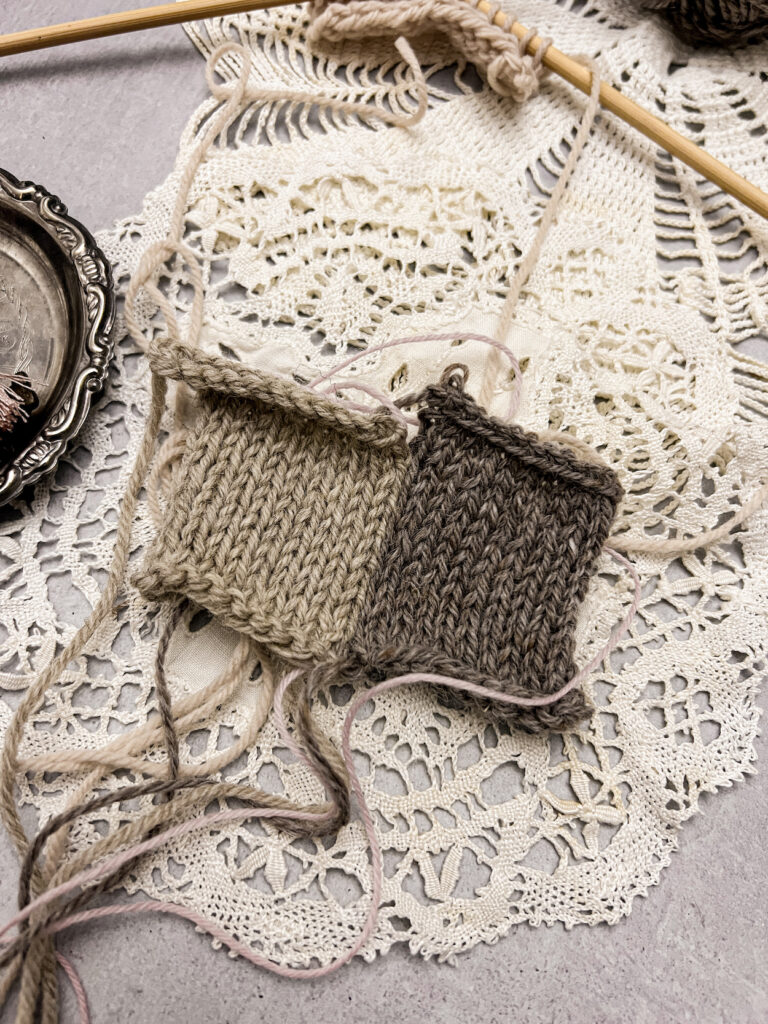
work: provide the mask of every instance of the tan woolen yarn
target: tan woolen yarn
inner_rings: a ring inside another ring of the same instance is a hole
[[[181,344],[162,341],[151,345],[148,358],[155,374],[187,384],[199,392],[201,410],[191,433],[168,500],[164,522],[134,582],[145,596],[156,601],[178,595],[189,597],[229,626],[251,637],[274,655],[292,662],[327,659],[344,653],[357,626],[365,593],[378,561],[410,463],[404,428],[386,411],[369,414],[354,412],[291,381],[191,350]]]

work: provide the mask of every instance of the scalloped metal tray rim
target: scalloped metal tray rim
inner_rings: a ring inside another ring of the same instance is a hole
[[[111,266],[88,230],[69,215],[66,207],[59,198],[33,182],[20,180],[0,167],[0,198],[5,205],[11,204],[47,231],[66,260],[74,267],[80,287],[79,297],[83,315],[83,327],[79,337],[68,339],[68,344],[76,349],[76,364],[64,396],[45,425],[21,453],[6,467],[0,471],[0,505],[5,504],[52,469],[67,446],[83,425],[94,399],[103,390],[113,350],[112,331],[115,309]]]

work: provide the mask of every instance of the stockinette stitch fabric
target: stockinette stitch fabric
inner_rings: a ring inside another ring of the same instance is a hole
[[[223,623],[251,637],[273,655],[292,663],[336,657],[347,649],[358,622],[369,579],[374,573],[410,460],[404,427],[384,410],[369,414],[352,411],[291,381],[187,348],[182,342],[155,341],[147,354],[154,373],[185,383],[199,392],[200,410],[174,481],[162,526],[133,582],[152,601],[184,595],[220,618]]]
[[[529,697],[555,694],[576,672],[573,657],[575,620],[598,555],[608,535],[622,491],[614,473],[603,464],[488,416],[464,390],[465,369],[455,366],[418,398],[420,430],[408,447],[403,427],[384,409],[368,415],[345,408],[292,381],[189,349],[180,342],[153,342],[147,355],[154,372],[199,391],[200,411],[174,479],[162,526],[133,582],[149,600],[189,597],[231,627],[247,634],[280,662],[317,666],[307,683],[309,695],[339,676],[372,679],[418,671],[454,676],[512,695]],[[532,709],[446,693],[443,700],[477,704],[532,731],[566,728],[589,714],[584,694],[576,688],[551,705]]]
[[[458,677],[510,695],[532,697],[556,694],[575,674],[574,631],[577,614],[623,493],[615,473],[596,458],[583,459],[567,448],[490,417],[464,390],[464,368],[451,368],[439,384],[427,387],[421,399],[420,430],[410,447],[415,469],[405,490],[377,575],[372,579],[360,628],[353,639],[351,656],[343,666],[329,666],[315,675],[314,686],[321,686],[336,674],[375,680],[418,671]],[[536,708],[514,706],[444,690],[444,702],[477,705],[532,732],[567,729],[590,713],[584,693],[575,688],[552,705]]]

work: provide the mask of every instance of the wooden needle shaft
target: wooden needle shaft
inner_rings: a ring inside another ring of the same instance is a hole
[[[185,0],[179,3],[167,3],[159,6],[123,12],[0,36],[0,57],[75,42],[212,17],[284,6],[295,0]],[[659,146],[759,214],[768,220],[768,195],[648,111],[608,84],[603,82],[600,91],[601,105],[646,136]],[[586,94],[590,89],[590,72],[581,64],[550,45],[543,58],[544,65]],[[507,16],[498,10],[493,21],[522,39],[528,30],[516,21],[509,25]],[[528,53],[536,53],[543,40],[536,36],[528,42]],[[489,0],[477,0],[477,8],[487,14],[492,10]]]
[[[179,3],[167,3],[153,7],[131,10],[12,33],[0,37],[0,57],[72,43],[224,15],[284,6],[295,0],[184,0]]]
[[[607,83],[601,83],[600,102],[602,107],[613,113],[664,149],[763,217],[768,219],[768,195],[764,192],[651,113]],[[591,84],[591,73],[584,65],[550,45],[541,60],[544,65],[584,93],[589,95]],[[508,25],[508,18],[499,10],[493,19],[496,24],[511,31],[518,39],[523,39],[529,30],[517,22]],[[536,35],[529,42],[527,51],[534,55],[543,41]],[[490,13],[491,5],[487,0],[479,0],[476,7],[485,13]]]

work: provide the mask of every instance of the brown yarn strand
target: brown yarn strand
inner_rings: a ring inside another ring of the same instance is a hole
[[[55,1024],[58,1019],[58,986],[55,938],[51,936],[41,936],[32,942],[26,953],[21,986],[17,1024],[33,1024],[34,1016],[35,993],[40,992],[42,1024]],[[159,641],[156,660],[156,699],[167,755],[169,781],[173,782],[178,777],[179,765],[179,739],[175,728],[170,690],[166,679],[164,666],[169,644],[188,602],[182,600],[172,610],[167,624]],[[121,868],[110,881],[115,884],[129,873],[133,864],[129,863]],[[34,862],[31,862],[27,874],[25,899],[29,898]]]
[[[0,1012],[3,1009],[23,966],[23,955],[18,950],[9,958],[11,962],[5,974],[0,979]],[[0,967],[4,966],[4,961],[0,961]]]
[[[36,755],[21,761],[21,769],[30,772],[62,771],[79,772],[89,768],[98,768],[104,773],[110,770],[126,769],[160,777],[165,766],[135,756],[138,751],[146,750],[162,739],[159,723],[149,721],[142,726],[138,726],[101,748],[89,750],[67,748],[58,750],[53,754]],[[179,700],[175,707],[178,717],[174,719],[176,728],[188,732],[205,720],[215,709],[228,701],[242,681],[255,647],[247,638],[242,638],[227,669],[201,690]],[[207,762],[213,774],[226,764],[231,752],[227,749]],[[187,766],[180,766],[180,775],[191,774]],[[240,749],[232,757],[239,757]]]
[[[46,824],[37,834],[27,851],[20,870],[18,900],[19,909],[26,906],[30,898],[30,884],[33,867],[49,837],[63,827],[85,815],[106,808],[117,802],[123,802],[155,794],[167,795],[203,785],[207,780],[203,778],[176,779],[171,781],[164,780],[124,787],[68,808],[51,819]]]
[[[168,779],[172,782],[178,778],[180,765],[179,748],[179,739],[175,726],[170,691],[165,671],[165,664],[170,643],[174,633],[182,617],[189,606],[186,598],[178,602],[173,608],[159,641],[156,654],[155,673],[157,706],[161,721],[168,762]]]
[[[34,862],[47,839],[82,814],[102,808],[112,803],[155,793],[168,794],[199,787],[203,794],[191,793],[170,807],[166,803],[158,816],[157,808],[121,831],[109,844],[102,843],[83,851],[55,875],[49,884],[54,885],[76,873],[84,859],[98,858],[100,849],[105,854],[119,848],[122,837],[127,844],[148,838],[163,825],[182,819],[201,800],[207,803],[214,799],[236,798],[262,806],[290,811],[305,810],[317,815],[326,814],[324,805],[299,806],[283,798],[265,793],[258,788],[222,783],[207,784],[205,776],[168,781],[162,780],[121,789],[67,809],[46,825],[32,844],[23,865],[20,886],[20,907],[28,902]],[[272,818],[273,824],[297,835],[318,835],[337,831],[349,818],[348,780],[345,766],[333,743],[317,731],[309,709],[310,689],[304,688],[297,711],[297,728],[301,741],[314,763],[330,797],[328,822],[319,827],[317,822],[297,822],[292,819]],[[25,971],[28,981],[21,1000],[26,1014],[33,1012],[36,988],[33,979],[40,979],[42,969],[55,968],[53,949],[42,944],[45,937],[40,933],[46,925],[80,909],[124,879],[142,858],[138,857],[58,907],[53,907],[0,956],[0,966],[13,959],[19,951],[26,953]],[[162,661],[159,669],[164,672]]]

